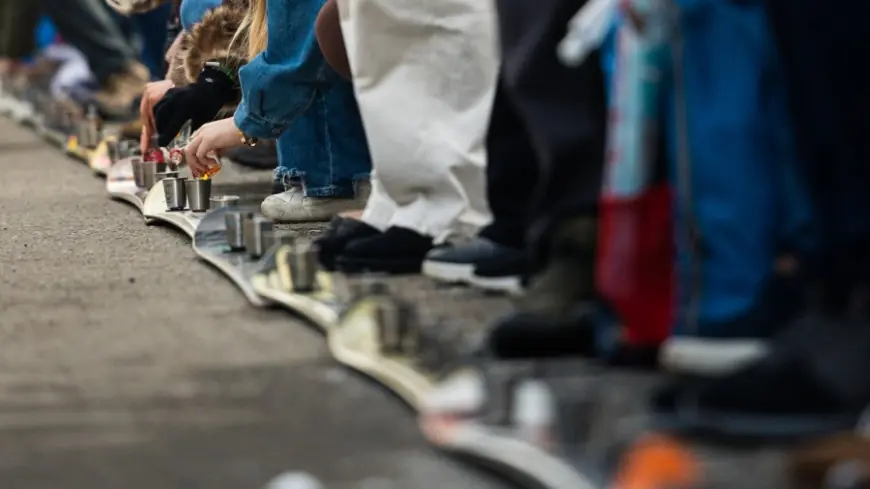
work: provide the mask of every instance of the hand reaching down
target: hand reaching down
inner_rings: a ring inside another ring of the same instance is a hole
[[[206,124],[194,133],[184,151],[187,163],[194,177],[201,175],[213,164],[210,160],[214,157],[219,158],[224,150],[243,145],[241,136],[232,117]]]

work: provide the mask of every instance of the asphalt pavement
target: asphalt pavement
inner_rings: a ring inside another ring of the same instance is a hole
[[[197,260],[186,237],[169,229],[145,225],[135,208],[108,200],[104,183],[83,164],[68,158],[26,130],[0,118],[0,489],[259,489],[279,473],[303,471],[317,477],[326,489],[491,489],[512,487],[505,482],[436,452],[424,443],[410,409],[377,385],[337,365],[328,353],[323,336],[287,312],[253,309],[228,280]]]

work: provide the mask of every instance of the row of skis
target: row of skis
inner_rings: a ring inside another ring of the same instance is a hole
[[[609,371],[582,361],[508,362],[488,360],[474,346],[475,341],[462,329],[440,322],[423,320],[415,301],[401,297],[402,280],[376,277],[349,277],[320,270],[314,245],[308,240],[258,214],[259,204],[271,189],[260,184],[222,183],[185,178],[186,168],[142,159],[136,142],[120,140],[102,127],[98,116],[31,89],[21,93],[0,93],[0,111],[89,165],[94,173],[104,177],[110,198],[127,202],[140,210],[146,223],[165,223],[190,236],[195,253],[234,282],[254,307],[284,307],[300,315],[325,334],[333,356],[341,363],[362,373],[394,392],[419,414],[420,428],[432,445],[490,467],[522,487],[550,489],[689,489],[746,485],[744,466],[752,467],[750,487],[768,488],[783,487],[778,462],[748,463],[745,457],[684,443],[653,428],[641,405],[655,380],[652,375]],[[460,300],[476,300],[471,293],[459,292]]]

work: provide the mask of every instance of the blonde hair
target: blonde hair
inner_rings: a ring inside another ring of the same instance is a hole
[[[250,0],[248,11],[232,41],[232,45],[247,43],[247,48],[248,58],[252,59],[260,53],[265,50],[267,42],[266,1],[267,0]]]

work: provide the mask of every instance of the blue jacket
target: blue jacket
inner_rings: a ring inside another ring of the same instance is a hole
[[[318,196],[345,194],[354,180],[367,176],[371,168],[366,138],[351,84],[330,68],[319,48],[315,35],[315,21],[325,0],[267,0],[268,40],[266,50],[255,57],[239,71],[243,99],[235,114],[236,126],[247,135],[259,138],[278,138],[279,166],[290,173],[302,175],[307,190]]]
[[[679,0],[682,40],[672,53],[681,69],[674,73],[674,82],[681,82],[683,90],[679,93],[676,86],[668,105],[670,114],[667,127],[673,183],[677,195],[675,205],[678,280],[681,310],[676,332],[709,336],[764,336],[775,332],[761,329],[780,326],[775,319],[797,305],[790,300],[771,296],[774,261],[784,252],[806,255],[817,243],[811,203],[796,154],[782,71],[762,3],[751,1],[737,3],[720,0]],[[681,163],[677,112],[684,102],[688,145],[687,171]],[[698,238],[691,244],[690,218],[695,224]],[[697,300],[698,310],[689,306]]]
[[[201,21],[206,12],[219,6],[223,3],[223,0],[183,0],[180,7],[179,16],[184,30],[189,31],[191,27]]]
[[[663,103],[663,131],[675,200],[674,209],[678,303],[675,333],[719,337],[763,336],[773,332],[759,329],[775,325],[772,317],[782,309],[799,305],[760,303],[770,290],[774,260],[783,252],[808,254],[819,244],[810,199],[796,154],[782,72],[768,28],[766,14],[760,1],[678,0],[681,42],[673,42]],[[602,48],[603,67],[609,75],[614,71],[614,38],[611,34]],[[686,165],[682,165],[678,110],[685,106],[687,142]],[[693,244],[691,227],[698,231]]]

